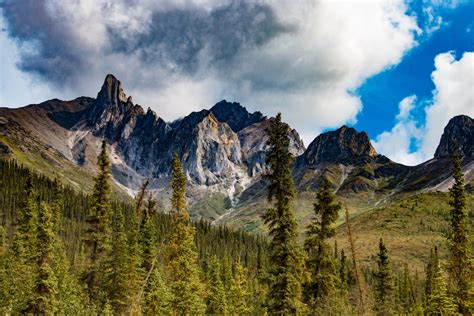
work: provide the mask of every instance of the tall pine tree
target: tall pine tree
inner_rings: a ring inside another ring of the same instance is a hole
[[[35,252],[36,270],[35,287],[25,312],[37,315],[44,315],[55,314],[57,305],[55,298],[57,294],[58,282],[55,272],[53,263],[54,249],[58,241],[54,229],[54,224],[50,210],[44,202],[39,207],[37,228],[36,233],[36,243]]]
[[[124,224],[124,217],[120,209],[116,213],[113,223],[112,244],[110,258],[109,259],[106,280],[106,286],[111,306],[116,314],[125,314],[130,306],[130,297],[133,293],[130,282],[129,276],[131,260],[128,252],[127,241]]]
[[[437,249],[435,246],[435,250],[431,257],[429,265],[429,275],[427,275],[427,282],[429,282],[429,291],[427,294],[427,299],[426,303],[425,312],[429,315],[455,315],[456,308],[451,299],[448,295],[446,283],[443,272],[440,262]]]
[[[391,270],[389,263],[389,259],[387,249],[384,244],[382,239],[380,239],[379,244],[379,252],[377,258],[378,269],[375,274],[376,281],[375,288],[375,304],[374,309],[377,315],[390,315],[393,311],[394,287],[393,282],[393,278]]]
[[[228,313],[226,291],[222,279],[221,266],[219,261],[215,255],[210,259],[207,273],[208,275],[207,279],[208,287],[207,309],[207,313],[211,315],[223,315]]]
[[[107,260],[111,250],[111,209],[110,164],[107,153],[106,143],[104,139],[102,143],[100,155],[98,155],[97,164],[99,168],[99,173],[94,179],[94,186],[92,198],[92,206],[86,219],[88,226],[84,240],[87,247],[88,257],[89,261],[85,269],[85,279],[87,286],[90,299],[97,305],[100,310],[107,301],[106,292],[104,288],[105,280],[105,271],[107,264]]]
[[[274,204],[272,208],[267,209],[262,218],[264,222],[268,227],[271,240],[271,248],[270,287],[267,298],[268,311],[273,314],[297,314],[303,306],[301,299],[302,257],[301,251],[297,243],[298,228],[291,205],[295,197],[295,192],[290,164],[291,165],[293,158],[289,150],[289,126],[281,121],[281,116],[279,112],[275,119],[271,120],[268,135],[266,158],[266,162],[269,168],[269,173],[264,177],[269,181],[268,192],[268,201]]]
[[[467,232],[469,231],[467,219],[466,198],[464,190],[464,176],[461,167],[461,161],[459,156],[455,155],[453,158],[453,168],[452,175],[455,181],[450,191],[451,199],[449,203],[451,207],[450,216],[450,221],[451,227],[448,236],[450,254],[449,263],[449,271],[454,287],[453,292],[458,309],[458,312],[464,315],[470,315],[473,296],[470,292],[470,282],[472,282],[472,274],[470,270],[470,258]]]
[[[169,239],[168,252],[169,259],[168,264],[168,273],[171,282],[170,286],[173,297],[171,304],[174,313],[179,314],[202,314],[205,310],[205,305],[203,299],[204,289],[199,276],[199,271],[197,263],[197,252],[195,244],[195,229],[189,221],[189,216],[186,210],[186,177],[183,172],[180,159],[176,153],[173,158],[171,174],[172,178],[171,182],[172,194],[171,202],[172,206],[173,230]]]
[[[34,259],[33,256],[35,244],[35,237],[37,218],[37,206],[36,195],[33,190],[33,179],[31,173],[28,171],[20,207],[20,211],[16,222],[17,230],[14,237],[13,244],[13,250],[16,256],[23,262],[28,263]]]
[[[326,179],[317,194],[317,201],[314,205],[314,217],[307,230],[307,237],[305,241],[305,249],[307,253],[307,265],[310,275],[310,281],[305,286],[305,302],[314,309],[318,306],[324,306],[328,303],[333,306],[335,303],[326,301],[334,298],[340,286],[340,280],[339,275],[336,270],[336,263],[327,240],[335,235],[335,222],[338,217],[338,213],[341,208],[340,204],[335,202],[335,196],[332,192],[328,181]]]

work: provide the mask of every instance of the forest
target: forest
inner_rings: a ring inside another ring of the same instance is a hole
[[[186,192],[186,178],[178,155],[174,155],[171,171],[171,210],[160,210],[148,191],[146,181],[134,201],[117,200],[112,193],[110,167],[107,145],[104,141],[97,162],[99,172],[94,179],[93,194],[77,192],[57,179],[50,179],[9,160],[0,160],[0,207],[2,224],[0,228],[0,313],[6,315],[28,314],[39,315],[363,315],[471,315],[473,308],[473,266],[468,237],[469,225],[463,179],[459,157],[453,157],[453,177],[455,181],[450,191],[450,228],[446,236],[449,258],[440,258],[437,248],[433,248],[423,274],[412,274],[407,267],[393,266],[390,259],[390,251],[380,238],[378,252],[373,254],[374,268],[361,267],[353,247],[354,240],[348,215],[345,222],[351,249],[340,249],[329,240],[335,235],[336,223],[343,209],[326,180],[315,195],[313,220],[308,227],[298,227],[292,204],[296,196],[290,167],[293,159],[289,149],[289,128],[278,114],[270,127],[266,160],[270,170],[265,176],[268,186],[268,200],[273,206],[266,210],[262,219],[268,228],[268,236],[253,234],[212,225],[205,221],[191,221],[187,211]],[[297,238],[300,230],[306,231],[304,241]]]

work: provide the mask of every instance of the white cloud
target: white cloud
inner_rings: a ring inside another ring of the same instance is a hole
[[[416,103],[416,96],[409,96],[401,101],[399,107],[399,113],[396,119],[396,123],[390,132],[384,132],[377,136],[374,142],[374,146],[378,152],[387,156],[397,162],[409,165],[415,165],[433,157],[435,151],[438,145],[445,126],[452,117],[463,114],[474,118],[474,52],[465,52],[460,60],[456,60],[453,52],[441,53],[435,57],[435,69],[432,73],[431,77],[435,87],[432,99],[424,109],[426,119],[424,124],[410,114]],[[410,149],[411,142],[415,142],[417,149],[414,151]]]
[[[421,130],[417,127],[411,112],[414,108],[416,104],[416,96],[412,95],[403,99],[399,104],[399,112],[396,118],[396,125],[388,132],[384,132],[377,136],[376,140],[372,142],[377,152],[378,152],[387,156],[394,161],[407,165],[416,165],[423,161],[422,155],[418,152],[413,152],[410,147],[412,142],[420,139],[421,135]]]
[[[406,52],[416,45],[415,36],[420,32],[415,17],[408,15],[405,1],[348,2],[264,0],[248,3],[245,8],[241,2],[232,2],[234,7],[219,13],[227,15],[210,35],[204,25],[202,34],[199,28],[217,15],[206,15],[226,6],[229,2],[215,1],[167,1],[158,3],[150,0],[136,1],[136,5],[128,6],[125,0],[107,1],[78,0],[72,5],[65,5],[63,1],[52,0],[39,18],[30,20],[20,19],[15,25],[21,34],[38,26],[27,28],[24,23],[46,23],[56,41],[49,41],[46,53],[66,52],[64,63],[73,71],[74,81],[66,77],[64,72],[54,73],[57,83],[72,82],[68,86],[57,91],[57,97],[69,96],[70,89],[78,94],[95,96],[106,73],[112,73],[122,80],[126,92],[133,95],[134,101],[146,106],[150,106],[166,119],[170,120],[202,107],[209,107],[222,98],[241,102],[251,110],[260,110],[268,116],[280,111],[285,119],[304,136],[305,143],[309,143],[322,129],[336,127],[349,122],[354,123],[362,107],[359,97],[352,93],[368,78],[400,62]],[[48,55],[37,58],[41,72],[48,62],[60,64],[58,58],[52,59]],[[193,71],[184,71],[178,63],[190,50],[193,54],[185,61]],[[250,31],[263,33],[258,35],[245,33],[248,27],[254,23],[258,26]],[[229,19],[233,21],[246,21],[240,25],[229,25]],[[27,66],[35,65],[35,58],[27,58]],[[256,6],[272,7],[269,11]],[[20,12],[26,12],[25,7],[19,7]],[[188,27],[182,23],[196,23]],[[225,42],[229,37],[235,40]],[[173,17],[177,20],[166,21]],[[38,40],[33,33],[32,38]]]
[[[285,1],[280,5],[276,5],[277,13],[284,21],[298,26],[296,34],[285,34],[257,51],[244,52],[236,62],[240,65],[231,74],[233,81],[231,87],[234,95],[244,102],[255,105],[265,113],[273,114],[281,110],[284,118],[302,134],[307,145],[323,128],[334,128],[346,123],[355,123],[357,114],[362,110],[362,105],[358,96],[351,93],[369,77],[399,62],[407,51],[416,45],[415,34],[419,30],[413,17],[406,15],[406,6],[401,2],[342,3],[320,2],[316,3],[298,2],[298,6],[290,5]]]
[[[431,76],[436,88],[433,94],[433,102],[425,108],[426,115],[425,134],[420,151],[428,158],[432,157],[438,144],[444,128],[452,117],[458,115],[463,114],[474,118],[474,52],[465,52],[460,60],[456,60],[452,51],[435,56],[435,70]]]

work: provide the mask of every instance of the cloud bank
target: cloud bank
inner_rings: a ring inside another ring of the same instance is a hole
[[[19,68],[25,72],[32,74],[49,83],[52,89],[67,95],[95,95],[106,73],[112,73],[121,79],[128,94],[132,94],[136,102],[151,107],[167,120],[171,120],[195,110],[210,106],[224,98],[241,102],[249,108],[273,115],[279,111],[292,126],[298,129],[307,143],[323,129],[354,122],[362,107],[360,100],[353,92],[369,77],[400,62],[404,54],[416,45],[416,35],[420,32],[414,16],[408,15],[406,6],[403,1],[347,3],[310,1],[206,1],[96,0],[59,1],[7,0],[1,6],[7,32],[19,47]]]
[[[398,162],[410,165],[415,165],[433,157],[444,129],[450,119],[454,116],[463,114],[474,118],[474,52],[467,52],[457,61],[453,52],[446,52],[436,56],[434,61],[435,69],[430,76],[435,86],[432,98],[424,108],[425,116],[425,121],[421,122],[414,118],[411,113],[415,106],[423,106],[425,102],[416,103],[416,96],[409,96],[401,101],[399,107],[399,113],[396,119],[396,123],[392,130],[378,135],[374,142],[374,147],[379,152]],[[415,149],[410,146],[413,142]]]

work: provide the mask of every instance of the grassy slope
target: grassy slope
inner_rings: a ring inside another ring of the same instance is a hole
[[[432,193],[424,193],[391,202],[385,206],[351,216],[351,223],[354,236],[356,240],[355,245],[357,254],[363,265],[373,264],[373,255],[377,253],[378,241],[383,238],[392,260],[395,264],[408,263],[411,270],[422,271],[430,253],[430,249],[437,245],[440,249],[440,253],[444,258],[447,254],[447,245],[445,235],[449,226],[449,193],[434,192]],[[342,223],[337,230],[336,238],[339,247],[345,249],[346,253],[349,249],[346,226]],[[468,198],[469,223],[471,228],[474,221],[474,196],[469,193]],[[470,230],[471,249],[474,249],[474,230]],[[353,210],[349,213],[354,214]]]
[[[411,270],[423,271],[431,249],[436,245],[440,248],[440,252],[443,257],[447,256],[446,240],[445,235],[448,229],[449,211],[449,193],[437,192],[432,192],[400,197],[379,207],[374,208],[364,204],[360,199],[356,200],[352,197],[338,197],[338,201],[348,205],[358,258],[362,261],[362,265],[371,265],[375,262],[372,256],[377,253],[378,241],[383,238],[393,262],[397,265],[407,262]],[[232,227],[239,227],[248,232],[261,232],[266,230],[260,218],[268,205],[265,201],[244,205],[236,215],[227,221],[228,225]],[[299,194],[293,205],[301,233],[299,239],[304,240],[304,231],[312,216],[312,207],[315,197],[314,193],[305,192]],[[339,249],[344,248],[347,255],[349,248],[344,214],[342,210],[337,223],[337,233],[336,238]],[[467,196],[470,226],[473,227],[474,217],[474,196],[471,192]],[[474,252],[474,230],[470,230],[471,248]]]
[[[93,176],[85,170],[67,159],[54,149],[41,144],[29,135],[24,135],[21,140],[16,139],[19,137],[8,137],[4,135],[0,135],[0,142],[7,144],[12,151],[8,156],[4,156],[0,155],[0,159],[14,159],[19,163],[29,168],[50,178],[58,177],[62,181],[69,184],[78,191],[86,193],[90,193],[93,188]],[[128,200],[131,198],[117,185],[113,182],[113,190],[119,200]]]

